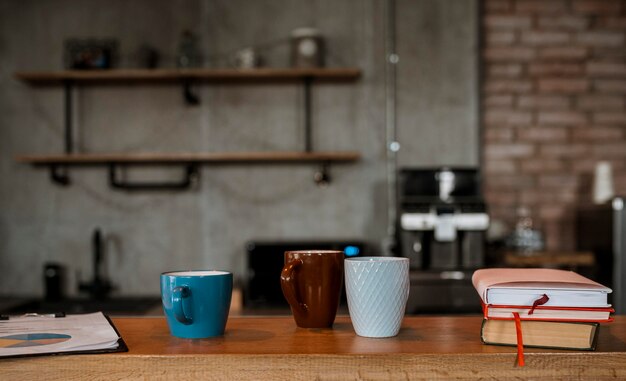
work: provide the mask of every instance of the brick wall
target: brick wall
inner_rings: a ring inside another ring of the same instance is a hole
[[[547,248],[556,250],[573,248],[575,206],[591,201],[591,184],[596,163],[601,160],[611,161],[616,193],[626,195],[626,0],[484,0],[483,31],[483,82],[482,86],[484,189],[492,216],[512,226],[518,205],[528,206],[546,237]]]

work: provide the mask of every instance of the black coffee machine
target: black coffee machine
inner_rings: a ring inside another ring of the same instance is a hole
[[[471,283],[471,276],[474,270],[485,265],[485,236],[490,221],[481,192],[481,183],[479,171],[474,168],[464,168],[444,167],[442,168],[404,169],[399,171],[398,198],[398,243],[401,255],[410,258],[412,288],[410,292],[419,296],[413,299],[413,306],[409,306],[409,313],[430,312],[455,312],[472,311],[480,307],[476,293]]]

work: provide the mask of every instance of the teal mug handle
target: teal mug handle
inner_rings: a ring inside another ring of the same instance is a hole
[[[183,306],[183,299],[189,298],[191,295],[191,289],[187,286],[178,286],[173,289],[172,295],[172,299],[173,311],[176,319],[182,324],[189,325],[193,323],[193,319],[185,314]]]

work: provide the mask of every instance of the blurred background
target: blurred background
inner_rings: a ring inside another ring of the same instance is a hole
[[[620,194],[626,189],[626,1],[616,0],[397,0],[291,1],[197,0],[157,1],[0,0],[0,270],[0,295],[6,300],[85,298],[159,298],[158,274],[171,270],[215,268],[234,272],[244,307],[266,308],[283,304],[276,287],[284,249],[326,247],[346,250],[346,255],[394,255],[411,257],[413,287],[409,313],[479,311],[479,306],[469,279],[474,269],[489,266],[538,266],[574,269],[614,288],[616,307],[623,290],[623,220]],[[141,183],[176,182],[189,160],[179,160],[172,165],[101,163],[75,166],[18,159],[26,155],[143,154],[242,154],[294,152],[352,152],[357,157],[347,162],[324,160],[293,164],[254,161],[195,163],[189,186],[183,189],[129,190],[111,186],[109,176]],[[70,73],[120,73],[127,73],[114,80],[73,78]],[[346,78],[335,80],[320,77],[342,67],[353,71]],[[289,69],[260,82],[253,74],[275,69]],[[234,82],[223,77],[248,72]],[[197,75],[179,77],[185,70]]]

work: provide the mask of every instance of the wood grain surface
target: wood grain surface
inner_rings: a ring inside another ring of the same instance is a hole
[[[32,85],[57,85],[68,81],[85,84],[92,83],[120,83],[151,82],[155,83],[176,82],[183,80],[189,80],[203,82],[223,83],[232,82],[274,82],[299,80],[307,78],[323,81],[329,81],[336,82],[357,80],[362,72],[357,68],[287,68],[221,69],[195,68],[190,69],[124,69],[90,70],[43,71],[31,72],[15,72],[14,77]]]
[[[581,266],[593,266],[595,263],[595,257],[593,252],[536,252],[526,256],[518,254],[514,252],[506,252],[504,256],[504,261],[505,265],[515,267],[548,267],[571,268],[575,268]]]
[[[626,379],[626,316],[617,316],[614,323],[601,325],[597,351],[591,352],[527,349],[526,354],[526,367],[515,367],[515,348],[483,345],[479,339],[481,316],[448,317],[406,317],[400,334],[395,338],[373,339],[360,337],[355,334],[348,317],[340,316],[332,329],[298,329],[291,317],[234,317],[229,320],[226,334],[220,338],[189,340],[172,337],[163,318],[115,318],[114,322],[130,349],[129,353],[40,357],[0,360],[0,378],[20,380],[41,378],[57,380],[90,379],[126,380],[195,379],[237,380],[250,379],[289,380],[371,380],[494,379],[589,380]]]

